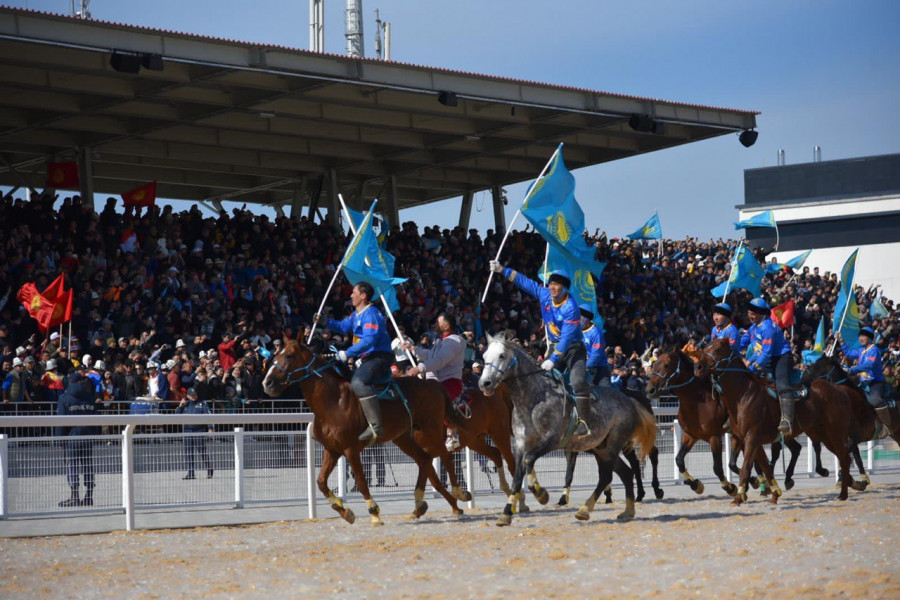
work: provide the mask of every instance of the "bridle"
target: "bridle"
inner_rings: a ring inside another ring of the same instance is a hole
[[[675,384],[671,383],[672,379],[681,374],[682,358],[679,354],[677,361],[677,366],[675,370],[663,378],[663,376],[655,370],[656,365],[654,365],[654,369],[651,370],[651,375],[654,375],[659,378],[663,379],[664,390],[669,391],[681,388],[690,384],[695,380],[695,376],[692,372],[690,376],[685,382]]]
[[[272,368],[276,368],[284,374],[286,387],[295,383],[299,383],[313,376],[321,378],[324,371],[334,368],[336,362],[332,360],[323,365],[316,368],[313,364],[317,361],[318,355],[310,350],[311,354],[311,358],[307,364],[303,366],[297,367],[289,371],[277,363],[277,355],[273,356],[272,363]]]

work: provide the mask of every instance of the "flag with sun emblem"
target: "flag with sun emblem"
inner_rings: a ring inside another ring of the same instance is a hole
[[[156,181],[140,186],[122,194],[123,202],[125,207],[131,206],[146,207],[155,205],[156,193]]]

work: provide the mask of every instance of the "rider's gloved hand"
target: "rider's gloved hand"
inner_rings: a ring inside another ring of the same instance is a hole
[[[555,364],[554,363],[551,359],[547,359],[541,364],[541,368],[545,371],[550,371],[554,369],[555,368]]]
[[[503,270],[503,266],[496,260],[491,260],[489,263],[489,269],[493,272],[497,273],[501,273]]]
[[[344,363],[347,364],[349,360],[348,356],[344,350],[340,350],[336,355],[339,360]]]

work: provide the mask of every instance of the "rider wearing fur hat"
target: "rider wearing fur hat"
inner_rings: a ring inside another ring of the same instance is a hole
[[[884,397],[884,380],[881,349],[873,343],[875,336],[874,330],[870,327],[864,327],[859,330],[858,336],[860,347],[855,349],[846,344],[842,344],[842,351],[845,357],[855,361],[849,372],[858,374],[860,385],[866,392],[867,399],[884,425],[891,431],[891,418]]]
[[[741,350],[749,346],[752,352],[747,365],[750,370],[758,374],[770,373],[774,379],[782,414],[778,429],[785,435],[790,435],[794,412],[794,403],[796,396],[791,386],[790,378],[793,367],[793,358],[790,346],[779,327],[770,318],[771,308],[762,297],[752,299],[748,307],[748,316],[753,324],[741,340]]]
[[[591,401],[590,388],[587,380],[586,365],[587,356],[581,333],[581,314],[575,299],[567,292],[572,283],[569,274],[563,270],[556,270],[551,273],[546,287],[509,268],[504,268],[498,261],[492,260],[489,268],[496,273],[502,273],[503,277],[531,296],[539,300],[543,319],[546,325],[552,352],[541,364],[541,368],[546,371],[568,369],[570,382],[574,390],[577,402],[579,418],[574,434],[580,436],[589,434],[590,431],[584,418],[590,413]]]

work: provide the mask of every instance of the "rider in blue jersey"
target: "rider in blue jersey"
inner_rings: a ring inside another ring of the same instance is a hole
[[[582,339],[586,349],[587,357],[586,367],[590,378],[590,382],[594,385],[610,385],[610,372],[607,359],[604,332],[592,320],[594,316],[592,307],[586,304],[579,306],[582,318]]]
[[[791,433],[796,395],[790,384],[790,378],[793,367],[793,358],[790,346],[779,327],[770,318],[771,309],[762,297],[752,299],[748,307],[748,316],[753,324],[745,335],[741,347],[749,345],[752,356],[747,365],[750,370],[759,374],[770,373],[774,379],[782,414],[778,429],[786,436]]]
[[[850,372],[858,374],[860,386],[866,391],[867,399],[884,425],[891,431],[891,418],[885,401],[884,380],[881,349],[872,342],[875,338],[875,331],[870,327],[864,327],[859,330],[858,338],[861,347],[857,349],[851,349],[847,344],[842,344],[842,350],[846,358],[856,361]]]
[[[714,341],[721,338],[728,338],[731,347],[735,350],[739,350],[741,338],[740,333],[736,325],[732,321],[732,310],[729,304],[722,302],[714,306],[713,311],[713,320],[715,325],[710,334],[710,342]]]
[[[588,435],[590,431],[584,418],[590,414],[591,396],[586,374],[586,352],[581,333],[581,315],[577,303],[568,292],[572,282],[569,275],[565,270],[558,270],[551,273],[546,287],[509,268],[505,268],[497,261],[490,261],[490,270],[502,274],[506,279],[540,302],[542,317],[546,325],[548,338],[551,343],[552,352],[541,364],[542,369],[549,372],[555,369],[562,371],[568,368],[570,381],[575,393],[579,418],[573,434],[579,436]]]

